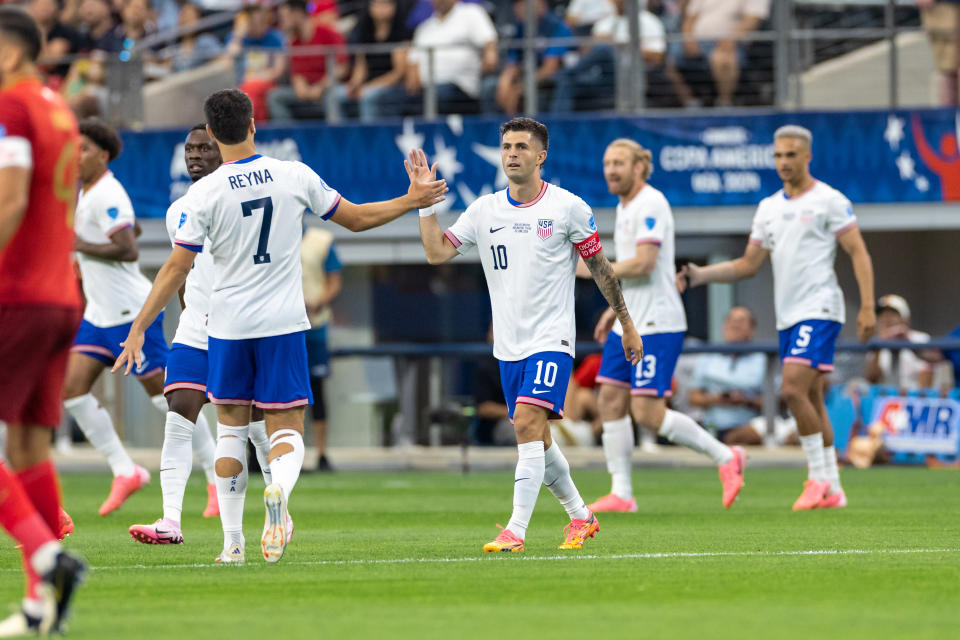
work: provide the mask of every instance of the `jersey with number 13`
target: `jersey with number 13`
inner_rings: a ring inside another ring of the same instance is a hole
[[[199,252],[207,239],[213,260],[213,290],[210,301],[208,332],[214,338],[234,340],[281,335],[309,329],[302,288],[302,271],[300,258],[303,214],[308,210],[328,220],[335,213],[341,198],[311,169],[301,162],[282,161],[258,155],[225,164],[191,186],[183,202],[182,223],[176,233],[176,245]]]

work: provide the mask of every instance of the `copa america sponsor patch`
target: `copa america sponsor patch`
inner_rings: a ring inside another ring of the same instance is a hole
[[[537,230],[539,237],[543,240],[549,239],[553,235],[554,225],[554,221],[551,219],[539,219],[538,221]]]

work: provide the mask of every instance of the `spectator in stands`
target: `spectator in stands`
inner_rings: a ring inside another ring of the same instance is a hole
[[[179,41],[173,48],[167,63],[173,72],[181,72],[202,66],[220,55],[223,48],[219,40],[212,33],[187,33],[181,37]],[[182,30],[197,23],[201,17],[201,12],[198,6],[190,2],[186,2],[180,6],[178,21],[178,25]]]
[[[345,99],[359,104],[359,114],[362,121],[368,122],[384,115],[380,107],[380,97],[391,87],[401,87],[405,77],[408,60],[409,47],[399,47],[390,52],[358,54],[354,57],[352,73],[345,89]],[[382,44],[408,42],[413,34],[405,25],[405,16],[400,10],[397,0],[368,0],[366,10],[360,17],[350,39],[352,44]]]
[[[497,79],[488,86],[485,79],[484,112],[493,112],[495,106],[505,114],[512,116],[521,111],[523,94],[523,49],[512,48],[507,53],[504,67]],[[552,45],[547,47],[538,47],[536,51],[537,63],[536,77],[538,92],[538,103],[544,107],[548,104],[555,84],[557,74],[562,67],[563,57],[569,48],[565,45]],[[546,0],[535,0],[537,8],[538,20],[537,38],[566,38],[572,36],[572,32],[556,14],[549,10]],[[514,38],[525,38],[526,0],[514,0],[513,5],[516,22],[514,26]]]
[[[704,418],[705,426],[713,428],[722,442],[728,445],[761,445],[764,437],[749,423],[761,414],[763,385],[766,373],[766,356],[762,353],[736,354],[715,353],[699,355],[690,384],[689,403],[705,409]],[[723,325],[724,342],[728,344],[740,344],[753,342],[757,322],[750,310],[745,307],[738,306],[729,310]]]
[[[960,70],[960,0],[915,0],[920,11],[922,23],[929,40],[938,74],[938,85],[937,89],[939,103],[944,106],[955,106],[960,104],[960,83],[958,83],[958,70]]]
[[[271,27],[272,18],[268,8],[259,4],[250,4],[235,17],[232,33],[227,41],[226,56],[233,60],[238,72],[238,87],[250,97],[254,107],[254,117],[259,120],[265,120],[268,116],[266,96],[282,77],[285,71],[285,62],[282,52],[284,48],[284,35],[278,30]]]
[[[181,9],[187,0],[153,0],[155,23],[159,32],[177,28],[179,24]]]
[[[32,0],[27,10],[35,20],[44,36],[44,46],[37,63],[43,67],[47,78],[47,84],[53,88],[58,89],[64,77],[69,73],[70,61],[52,62],[90,49],[89,40],[78,30],[60,21],[58,4],[56,0]]]
[[[580,36],[590,35],[593,27],[596,22],[616,16],[617,10],[612,0],[571,0],[566,10],[565,19],[566,23],[575,35]]]
[[[337,0],[313,0],[307,4],[311,21],[318,25],[325,25],[332,29],[336,30],[339,17],[339,12]]]
[[[592,35],[601,42],[581,52],[581,58],[575,66],[559,72],[551,110],[558,113],[569,112],[577,108],[612,108],[615,89],[616,68],[618,61],[614,45],[624,45],[630,43],[630,29],[626,12],[626,0],[614,0],[616,15],[600,20],[593,25]],[[665,31],[659,19],[647,10],[641,10],[638,15],[641,51],[647,73],[647,86],[664,84],[660,79],[666,48]]]
[[[683,49],[683,59],[676,64],[682,71],[694,68],[704,59],[708,64],[716,90],[715,106],[731,106],[744,60],[746,46],[743,37],[756,30],[769,14],[771,0],[688,0],[682,28],[684,38]]]
[[[407,28],[412,32],[421,24],[431,17],[434,12],[433,0],[404,0],[404,9],[400,12],[407,16],[406,21]],[[461,0],[462,2],[483,5],[485,0]]]
[[[289,57],[289,85],[277,86],[268,92],[267,97],[270,119],[277,121],[290,121],[299,113],[307,117],[314,117],[323,113],[323,98],[334,77],[340,75],[340,69],[327,70],[327,54],[313,52],[297,53],[297,47],[314,47],[326,45],[344,45],[345,41],[341,34],[326,24],[320,24],[310,19],[306,0],[285,0],[280,9],[281,26],[287,36],[291,50]],[[338,64],[345,64],[346,59],[341,53]]]
[[[109,53],[119,53],[122,60],[128,60],[134,47],[141,41],[157,31],[155,22],[153,20],[152,0],[126,0],[119,15],[121,20],[101,41],[96,48]]]
[[[935,382],[935,365],[928,360],[937,360],[936,353],[931,357],[923,350],[919,352],[908,348],[898,350],[897,371],[894,371],[893,355],[890,349],[868,352],[865,365],[865,377],[869,383],[897,386],[901,389],[908,390],[941,386]],[[918,344],[929,342],[931,338],[929,334],[911,329],[911,313],[907,301],[899,295],[886,295],[879,298],[876,308],[877,320],[877,329],[875,339],[883,341],[900,341]]]
[[[78,17],[81,31],[86,35],[91,44],[91,49],[98,51],[114,52],[119,51],[122,44],[116,40],[115,28],[117,23],[112,12],[110,4],[105,0],[83,0],[78,9]]]
[[[406,101],[404,113],[421,113],[423,109],[424,87],[430,80],[430,55],[427,48],[433,49],[433,81],[440,113],[468,113],[477,111],[483,73],[490,73],[496,69],[498,58],[496,30],[488,14],[478,5],[457,0],[431,0],[436,12],[416,28],[405,79]],[[385,106],[396,100],[398,91],[394,89],[382,94],[381,98]]]

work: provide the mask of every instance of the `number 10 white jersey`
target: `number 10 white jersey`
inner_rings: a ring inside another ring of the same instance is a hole
[[[336,211],[341,199],[314,171],[301,162],[283,161],[258,155],[225,164],[191,186],[184,199],[181,224],[176,234],[176,245],[200,252],[206,239],[213,259],[213,290],[210,301],[208,332],[211,337],[234,340],[281,335],[309,329],[302,288],[301,245],[303,212],[309,210],[328,220]]]
[[[559,187],[544,182],[539,194],[532,202],[520,203],[512,200],[506,190],[478,198],[444,234],[461,254],[475,245],[479,252],[490,296],[493,317],[494,355],[499,360],[518,361],[540,352],[555,351],[574,355],[576,332],[574,309],[574,289],[578,250],[585,258],[598,253],[601,247],[591,209],[582,199]]]

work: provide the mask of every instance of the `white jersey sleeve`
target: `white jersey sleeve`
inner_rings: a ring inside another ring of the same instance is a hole
[[[749,243],[760,246],[768,251],[772,249],[766,236],[764,228],[763,217],[764,205],[762,201],[756,210],[752,223],[751,231],[749,237]]]
[[[455,223],[444,232],[444,234],[462,255],[477,244],[479,218],[481,217],[480,204],[480,199],[477,199],[461,214]]]
[[[303,189],[304,199],[303,203],[306,209],[325,220],[330,219],[336,212],[342,199],[339,193],[327,185],[319,175],[308,166],[300,162],[291,163],[298,170]]]
[[[195,202],[190,198],[190,191],[180,200],[181,210],[173,241],[174,245],[182,247],[198,253],[202,250],[209,228],[208,220],[205,220],[205,212],[210,210],[202,206],[196,206]]]
[[[87,304],[84,310],[84,319],[98,327],[111,327],[131,322],[142,306],[151,288],[150,281],[141,273],[137,262],[104,260],[79,252],[78,259]],[[82,240],[95,244],[106,244],[110,242],[110,237],[119,230],[133,226],[135,218],[131,201],[122,186],[111,173],[107,172],[95,183],[80,194],[75,215],[75,232]]]
[[[837,237],[857,226],[857,220],[853,212],[851,203],[842,193],[835,191],[826,203],[826,210],[827,214],[826,219],[827,231]]]
[[[567,233],[568,238],[577,248],[583,258],[588,258],[600,252],[602,248],[592,209],[580,198],[570,194],[570,205],[568,210]]]
[[[209,243],[205,243],[202,250],[198,253],[186,281],[183,298],[185,306],[181,313],[176,333],[173,342],[200,349],[206,350],[208,345],[207,336],[207,323],[212,287],[212,276],[213,262],[210,254]],[[187,218],[186,209],[186,195],[171,204],[166,215],[166,227],[171,243],[176,246],[176,234]]]
[[[672,216],[668,202],[664,197],[652,197],[647,199],[645,210],[633,209],[634,214],[638,219],[633,221],[636,232],[635,239],[635,244],[653,244],[657,246],[662,246],[669,226],[669,220]],[[634,256],[618,256],[618,260],[627,259]]]

